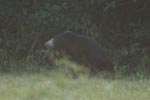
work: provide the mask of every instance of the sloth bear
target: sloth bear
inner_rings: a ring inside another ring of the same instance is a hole
[[[61,33],[57,35],[45,43],[45,45],[47,48],[57,50],[59,52],[63,51],[64,52],[70,57],[70,59],[78,63],[86,65],[89,68],[90,72],[90,73],[94,74],[100,71],[104,71],[114,73],[114,66],[112,62],[108,57],[104,51],[95,40],[88,37],[76,34],[70,31],[66,31],[66,32]]]

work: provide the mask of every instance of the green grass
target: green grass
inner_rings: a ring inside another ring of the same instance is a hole
[[[131,80],[127,79],[118,79],[110,80],[96,77],[90,78],[83,76],[76,79],[75,80],[70,78],[65,74],[60,72],[52,71],[46,71],[42,70],[44,71],[35,72],[31,73],[32,72],[17,73],[13,72],[9,73],[1,73],[0,76],[0,100],[150,100],[150,80],[148,79]]]
[[[133,77],[127,78],[119,77],[113,80],[103,78],[98,75],[98,76],[88,78],[88,71],[85,67],[71,62],[64,59],[56,62],[58,67],[56,70],[46,70],[43,68],[41,69],[42,66],[28,62],[15,62],[11,64],[12,66],[11,65],[12,70],[10,72],[4,73],[0,72],[0,100],[150,100],[150,80],[149,78],[145,79],[141,77],[138,79]],[[73,68],[75,73],[77,73],[78,77],[79,78],[73,79],[72,78],[72,72],[69,68]]]

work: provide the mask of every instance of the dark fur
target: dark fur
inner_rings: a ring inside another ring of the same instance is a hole
[[[101,71],[105,71],[114,72],[114,66],[111,60],[110,60],[102,49],[96,41],[88,37],[80,35],[78,35],[72,32],[68,31],[57,35],[53,38],[52,39],[54,40],[52,44],[54,45],[50,47],[47,41],[45,44],[48,48],[54,48],[56,50],[60,51],[64,51],[69,55],[71,59],[79,63],[81,63],[87,65],[90,69],[92,73],[98,72]]]

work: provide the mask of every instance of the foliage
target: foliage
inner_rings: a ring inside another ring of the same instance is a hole
[[[10,69],[10,65],[11,59],[25,59],[33,56],[37,57],[39,51],[44,48],[43,43],[49,39],[56,34],[60,33],[64,31],[69,30],[82,34],[87,35],[97,40],[108,52],[116,65],[119,67],[122,66],[126,66],[127,72],[137,72],[137,70],[150,71],[150,35],[150,13],[149,0],[12,0],[14,1],[6,0],[1,0],[0,3],[0,50],[0,69]]]

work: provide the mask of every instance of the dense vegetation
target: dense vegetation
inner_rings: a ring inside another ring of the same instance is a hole
[[[13,68],[12,63],[14,59],[18,60],[24,60],[28,58],[34,57],[34,61],[42,61],[38,60],[41,56],[40,51],[45,48],[43,45],[45,41],[49,39],[56,34],[64,31],[69,30],[85,35],[89,36],[97,40],[103,48],[105,48],[115,64],[124,72],[150,72],[150,10],[150,0],[1,0],[0,3],[0,71],[7,71]]]

